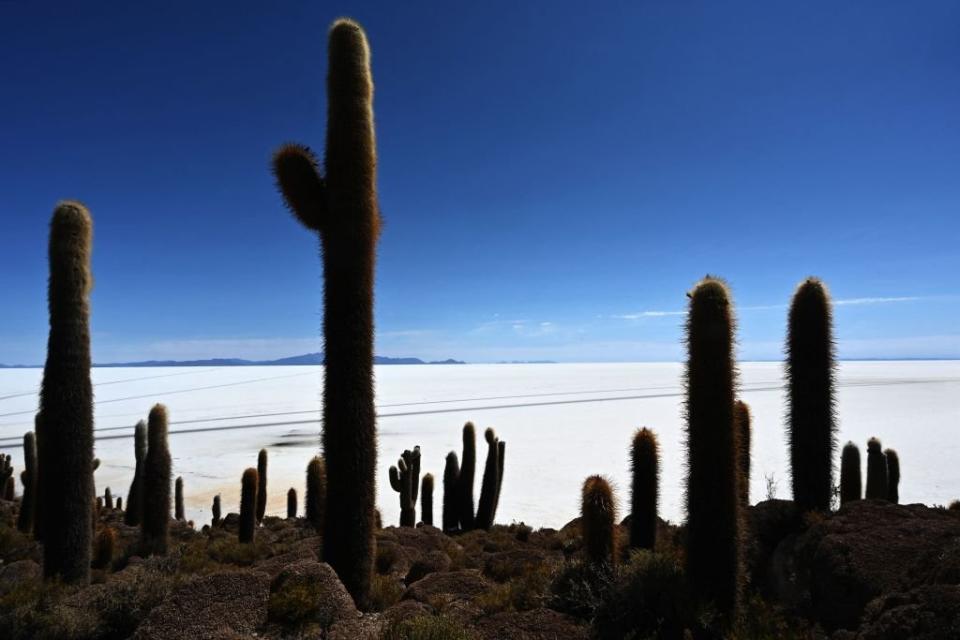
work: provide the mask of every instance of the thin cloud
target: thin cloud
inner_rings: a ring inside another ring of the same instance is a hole
[[[903,297],[868,297],[834,300],[834,305],[865,305],[920,301],[930,299],[925,297],[913,296],[905,296]]]
[[[871,305],[922,301],[936,299],[932,297],[912,296],[900,296],[896,297],[864,297],[833,300],[833,304],[837,306]],[[687,310],[648,310],[635,313],[613,315],[612,318],[626,320],[638,320],[644,318],[650,318],[686,315]],[[784,310],[788,308],[788,304],[773,304],[769,305],[751,305],[735,307],[736,311],[753,311]]]

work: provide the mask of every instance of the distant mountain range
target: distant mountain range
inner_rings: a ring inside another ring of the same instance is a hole
[[[122,367],[180,367],[203,366],[280,366],[303,365],[322,365],[324,361],[324,353],[311,353],[272,360],[251,360],[235,358],[220,358],[197,360],[176,361],[172,360],[155,360],[132,362],[95,364],[92,366],[101,368]],[[395,358],[383,356],[374,356],[374,364],[387,365],[457,364],[465,364],[465,362],[452,359],[440,361],[424,361],[418,358],[408,357]],[[6,365],[0,364],[0,368],[35,368],[41,365]]]

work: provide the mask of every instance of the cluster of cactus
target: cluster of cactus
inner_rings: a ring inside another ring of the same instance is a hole
[[[37,468],[37,457],[36,440],[34,432],[27,432],[23,438],[24,463],[25,469],[21,473],[21,481],[24,488],[17,520],[17,527],[20,532],[27,533],[33,530],[36,498]]]
[[[503,475],[505,451],[506,442],[498,439],[492,428],[487,428],[484,435],[488,446],[488,452],[481,487],[481,491],[475,521],[475,527],[479,529],[488,530],[493,526],[498,505]]]
[[[124,523],[130,526],[136,526],[140,524],[142,516],[143,507],[144,463],[147,451],[147,424],[141,420],[136,424],[134,433],[135,467],[134,474],[128,494],[127,509],[124,515]]]
[[[376,157],[372,105],[373,87],[367,38],[359,24],[342,18],[334,23],[329,32],[328,99],[325,163],[325,174],[321,177],[314,154],[305,147],[291,144],[280,147],[273,159],[274,173],[285,201],[301,223],[318,234],[322,245],[323,275],[325,376],[323,386],[323,450],[326,456],[328,490],[322,552],[324,560],[331,565],[359,606],[366,605],[373,573],[376,455],[377,451],[373,375],[373,291],[376,247],[380,224],[376,190]]]
[[[632,548],[653,550],[655,548],[657,527],[659,484],[659,446],[655,434],[646,427],[636,431],[632,440],[631,455],[631,474],[632,478],[631,493],[630,535],[629,542]]]
[[[146,554],[165,555],[167,551],[171,505],[170,487],[171,483],[171,458],[168,447],[168,420],[166,406],[157,403],[151,410],[148,417],[148,446],[144,464],[144,472],[142,497],[141,541],[142,551]]]
[[[860,451],[853,442],[848,442],[843,448],[841,458],[840,489],[840,505],[863,498],[878,500],[885,500],[899,504],[899,490],[900,472],[899,457],[896,451],[892,449],[883,450],[880,440],[874,437],[869,439],[867,445],[867,476],[865,497],[862,493],[861,466]]]
[[[243,473],[241,481],[241,498],[238,537],[239,543],[253,543],[256,527],[256,503],[259,480],[257,468],[247,468]]]
[[[613,567],[616,563],[616,503],[609,483],[603,476],[595,475],[587,478],[582,486],[581,505],[581,525],[584,553],[589,562],[600,567]]]
[[[484,436],[488,446],[488,450],[482,482],[480,500],[475,513],[474,508],[474,484],[476,468],[476,436],[475,427],[472,422],[467,422],[462,429],[462,458],[458,458],[455,452],[449,452],[446,458],[443,481],[444,489],[442,524],[444,530],[450,532],[458,530],[466,532],[476,528],[488,530],[493,524],[499,503],[505,462],[505,452],[506,442],[498,439],[493,429],[486,429]]]
[[[389,467],[389,479],[392,489],[398,493],[401,507],[400,520],[400,527],[412,527],[416,525],[416,504],[420,482],[420,461],[421,455],[419,445],[412,450],[405,450],[399,459],[397,466]]]

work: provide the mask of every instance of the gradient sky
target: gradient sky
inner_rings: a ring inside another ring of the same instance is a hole
[[[377,275],[377,354],[477,360],[549,359],[563,361],[678,360],[686,290],[707,272],[729,279],[739,311],[741,359],[772,359],[781,355],[786,307],[795,284],[810,273],[825,278],[837,300],[836,329],[842,357],[960,357],[960,214],[960,6],[955,2],[678,3],[664,2],[399,3],[362,3],[202,3],[61,3],[0,2],[0,296],[0,363],[42,363],[46,338],[46,236],[50,213],[59,198],[81,199],[95,220],[93,326],[95,361],[219,357],[271,358],[319,350],[321,274],[317,238],[298,226],[281,204],[267,167],[272,149],[290,139],[322,149],[325,123],[326,28],[337,15],[352,15],[366,27],[373,50],[380,198],[384,221]]]

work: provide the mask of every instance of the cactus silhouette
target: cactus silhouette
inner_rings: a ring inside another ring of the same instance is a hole
[[[17,520],[17,529],[23,533],[29,533],[33,530],[36,496],[37,470],[37,459],[36,438],[34,432],[26,432],[23,438],[24,464],[25,469],[21,474],[21,480],[24,488]]]
[[[262,522],[265,512],[267,500],[267,450],[261,449],[258,454],[258,461],[257,465],[258,477],[258,488],[256,506],[256,517],[258,523]]]
[[[141,528],[141,539],[143,552],[147,554],[165,555],[167,551],[171,505],[170,487],[171,483],[171,458],[167,443],[168,421],[166,406],[157,403],[151,410],[148,417],[148,448],[144,463],[143,502]]]
[[[493,512],[495,516],[499,503],[501,492],[504,473],[505,461],[505,454],[506,442],[503,440],[499,440],[498,445],[498,471],[496,493]]]
[[[15,480],[12,475],[7,478],[4,489],[3,496],[5,500],[10,501],[15,501]],[[12,473],[12,467],[11,469],[11,475]]]
[[[147,450],[147,427],[145,422],[140,420],[135,427],[134,439],[135,447],[135,465],[134,476],[130,486],[127,502],[127,509],[124,515],[124,523],[130,526],[135,526],[140,524],[142,516],[143,504],[144,462]]]
[[[48,299],[50,328],[40,396],[40,410],[43,416],[40,443],[41,464],[38,501],[43,527],[43,568],[45,577],[60,576],[65,583],[87,583],[90,576],[94,485],[92,471],[93,449],[93,396],[90,372],[89,294],[93,283],[90,267],[92,236],[92,220],[84,205],[66,200],[56,206],[50,226]]]
[[[419,485],[420,449],[418,445],[413,451],[405,450],[398,461],[398,465],[389,467],[389,478],[392,489],[399,493],[401,511],[400,522],[400,527],[414,527],[416,523],[416,512],[415,508],[417,495],[416,490]]]
[[[869,499],[886,500],[888,496],[888,470],[886,457],[883,452],[880,440],[876,438],[869,438],[867,445],[867,476],[865,498]]]
[[[214,496],[212,504],[212,514],[211,527],[216,527],[220,524],[221,520],[222,513],[221,508],[221,497],[219,494]]]
[[[33,534],[35,541],[42,542],[43,528],[42,518],[43,516],[43,510],[40,504],[41,493],[42,453],[42,434],[43,430],[42,415],[39,410],[35,416],[35,425],[36,463],[36,475],[34,480],[33,499],[34,508],[33,519]]]
[[[861,459],[859,448],[853,442],[849,442],[842,448],[840,475],[840,501],[841,505],[851,501],[860,500],[862,496]]]
[[[791,473],[794,501],[805,510],[829,511],[833,488],[833,466],[836,444],[836,425],[834,380],[836,364],[832,327],[831,301],[826,287],[820,280],[810,277],[800,284],[794,294],[789,312],[787,345],[788,417],[788,438],[790,446]]]
[[[654,550],[656,540],[659,486],[659,446],[655,434],[646,427],[636,431],[633,438],[631,450],[631,469],[632,475],[631,498],[630,547]]]
[[[744,402],[738,399],[734,405],[734,417],[738,440],[738,486],[742,509],[750,506],[751,449],[752,429],[750,407]]]
[[[471,531],[475,525],[474,502],[474,484],[476,461],[476,445],[475,428],[472,422],[467,422],[464,426],[462,431],[463,447],[457,488],[458,496],[458,517],[461,531]]]
[[[287,497],[287,518],[296,518],[297,514],[297,497],[296,490],[292,487],[288,490]]]
[[[318,456],[312,459],[308,465],[306,475],[305,517],[314,527],[318,532],[323,531],[326,518],[327,488],[326,467],[324,459]]]
[[[900,471],[899,458],[896,451],[888,448],[884,453],[886,457],[887,465],[887,499],[894,504],[899,504],[899,491]]]
[[[183,482],[182,477],[178,476],[175,482],[175,506],[174,511],[176,520],[181,521],[185,520],[184,512]]]
[[[616,506],[611,488],[606,479],[601,476],[594,475],[587,478],[582,487],[581,520],[584,552],[587,560],[594,564],[611,567],[615,564],[616,534],[615,522],[616,516]]]
[[[433,501],[434,479],[432,474],[428,473],[423,476],[420,496],[421,502],[421,521],[426,525],[433,526]]]
[[[7,455],[0,455],[0,487],[4,487],[4,499],[13,500],[13,496],[6,498],[6,487],[13,478],[14,469],[11,463],[11,456]]]
[[[459,496],[458,489],[460,473],[459,461],[455,452],[451,451],[446,457],[443,481],[444,492],[442,510],[442,520],[443,530],[449,532],[457,530],[459,525]]]
[[[247,468],[242,475],[242,485],[238,537],[239,543],[253,543],[256,525],[256,502],[259,479],[257,470],[253,468]]]
[[[119,496],[116,498],[116,502],[115,504],[116,508],[119,512],[123,510],[123,503],[122,498],[123,497]]]
[[[114,528],[109,527],[105,527],[100,530],[95,539],[93,556],[92,561],[92,568],[97,569],[107,568],[111,564],[117,539],[117,534]]]
[[[724,282],[709,276],[697,284],[689,296],[689,307],[686,331],[688,358],[686,369],[686,411],[688,456],[686,504],[687,510],[687,543],[686,574],[700,601],[714,603],[718,611],[732,619],[738,608],[742,582],[740,503],[738,487],[738,439],[734,421],[734,404],[736,376],[733,360],[735,325],[730,295]]]
[[[106,487],[104,494],[104,504],[106,508],[112,510],[114,507],[114,503],[112,493],[109,487]]]
[[[482,482],[480,496],[475,521],[475,526],[480,529],[489,530],[494,522],[500,483],[500,451],[499,442],[493,429],[487,428],[483,434],[488,445],[488,450]]]
[[[323,177],[318,173],[316,159],[307,147],[286,144],[274,156],[273,167],[282,195],[298,220],[321,237],[324,278],[324,342],[325,364],[322,437],[329,488],[326,503],[327,516],[323,539],[323,555],[361,608],[366,606],[373,571],[377,444],[373,381],[373,290],[376,248],[380,224],[376,190],[376,157],[372,105],[373,84],[370,69],[370,53],[365,32],[354,21],[339,19],[329,31],[327,134]]]

